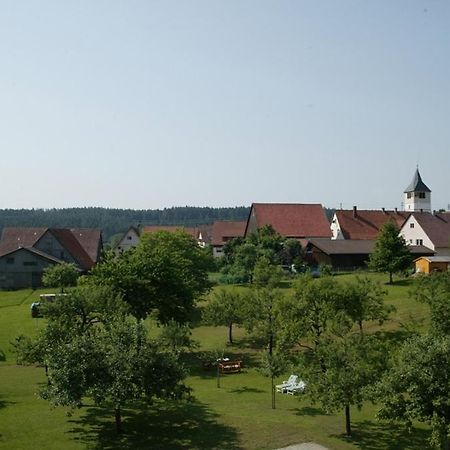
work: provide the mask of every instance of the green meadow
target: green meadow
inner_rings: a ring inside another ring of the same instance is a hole
[[[71,414],[66,408],[52,408],[50,404],[37,396],[38,389],[46,380],[43,367],[17,366],[11,342],[20,334],[32,335],[45,325],[43,319],[31,319],[30,305],[43,291],[22,290],[13,292],[0,292],[0,448],[11,449],[273,449],[303,442],[315,442],[334,450],[358,449],[371,450],[428,448],[429,431],[426,425],[417,424],[411,433],[399,425],[388,424],[376,420],[377,405],[366,404],[361,411],[352,409],[353,436],[349,439],[345,435],[344,414],[330,415],[301,396],[276,395],[276,410],[271,409],[270,380],[262,376],[257,369],[259,350],[241,328],[234,330],[235,344],[231,347],[227,345],[227,329],[223,327],[208,327],[199,322],[193,330],[193,338],[200,342],[200,348],[185,357],[191,373],[187,381],[193,392],[193,401],[184,403],[156,402],[151,405],[132,403],[124,412],[123,435],[115,435],[112,410],[108,406],[96,407],[89,402]],[[427,307],[414,301],[409,295],[410,280],[397,278],[393,286],[386,286],[386,302],[397,307],[390,320],[382,325],[370,324],[372,331],[380,329],[395,337],[410,329],[426,329],[428,314]],[[243,359],[244,367],[241,373],[224,375],[220,379],[220,388],[215,371],[203,370],[202,363],[205,352]],[[338,275],[339,280],[353,281],[355,274]],[[370,276],[384,283],[387,276],[372,274]],[[149,324],[152,333],[158,333],[153,325]],[[286,285],[285,291],[288,295],[291,289]]]

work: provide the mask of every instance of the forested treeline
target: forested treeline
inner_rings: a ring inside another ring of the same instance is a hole
[[[106,242],[115,234],[124,232],[132,225],[171,225],[194,226],[205,224],[211,224],[217,220],[247,220],[250,207],[245,206],[231,207],[199,207],[185,206],[151,210],[114,209],[110,208],[94,207],[51,209],[0,209],[0,229],[7,227],[51,227],[74,228],[99,228],[103,230],[103,237]]]

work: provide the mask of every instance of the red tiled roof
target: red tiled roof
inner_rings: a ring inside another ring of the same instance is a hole
[[[101,231],[97,229],[80,229],[36,228],[7,227],[3,229],[1,241],[0,242],[0,257],[21,247],[29,250],[51,259],[54,257],[34,248],[42,237],[48,232],[54,236],[68,253],[69,252],[83,270],[89,270],[98,260],[101,247]]]
[[[100,253],[102,249],[103,244],[102,239],[102,233],[100,229],[90,228],[74,228],[70,230],[81,246],[89,256],[91,260],[95,263],[100,259]]]
[[[427,235],[433,243],[435,247],[450,247],[450,213],[438,213],[434,215],[431,213],[423,212],[421,213],[412,213],[414,217]]]
[[[0,256],[22,247],[33,247],[37,242],[45,233],[49,229],[41,227],[42,228],[5,227],[3,230],[0,242]]]
[[[94,264],[94,262],[69,229],[50,229],[50,231],[65,249],[66,251],[70,253],[77,262],[80,267],[85,270],[89,270]]]
[[[377,236],[380,230],[387,221],[393,220],[397,227],[400,229],[410,214],[409,212],[397,211],[360,210],[354,209],[356,210],[337,210],[336,215],[340,229],[345,239],[370,240],[376,239]]]
[[[247,223],[246,221],[217,221],[213,223],[212,234],[212,246],[222,246],[229,240],[236,237],[242,237],[244,236]]]
[[[312,237],[331,237],[330,225],[327,219],[322,205],[318,204],[287,204],[275,203],[271,204],[263,203],[253,203],[251,209],[249,219],[246,230],[246,235],[248,232],[248,225],[254,216],[257,228],[267,225],[271,225],[275,231],[283,236],[295,238]]]

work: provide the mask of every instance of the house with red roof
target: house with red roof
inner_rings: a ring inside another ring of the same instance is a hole
[[[378,234],[385,223],[389,221],[393,221],[399,229],[403,226],[410,213],[405,211],[391,210],[358,210],[355,205],[352,210],[337,210],[332,219],[331,226],[332,240],[338,240],[342,239],[349,240],[375,240]]]
[[[425,212],[412,212],[400,230],[400,233],[406,241],[407,245],[414,246],[418,246],[422,245],[433,250],[436,256],[450,256],[450,212],[435,213]]]
[[[115,253],[118,254],[131,248],[135,247],[139,244],[142,233],[155,233],[161,231],[173,232],[182,231],[193,237],[202,248],[211,242],[211,225],[204,225],[196,227],[187,227],[175,225],[176,226],[153,225],[151,226],[145,226],[142,228],[131,226],[124,234],[114,248]]]
[[[64,262],[73,263],[82,272],[87,272],[98,262],[102,248],[102,237],[101,230],[80,228],[72,229],[50,228],[19,228],[5,227],[0,240],[0,289],[14,289],[28,287],[40,287],[43,272],[46,267]]]
[[[245,237],[258,229],[266,225],[271,225],[276,232],[285,237],[298,239],[304,246],[309,238],[331,238],[330,225],[326,216],[324,209],[321,204],[276,203],[253,203],[251,207],[245,231]]]
[[[247,223],[246,221],[215,221],[212,227],[211,239],[211,243],[213,250],[213,256],[218,257],[223,256],[223,246],[229,241],[234,238],[244,236]]]

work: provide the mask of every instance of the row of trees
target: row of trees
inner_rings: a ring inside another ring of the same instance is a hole
[[[196,299],[209,291],[208,270],[211,264],[211,256],[198,246],[193,238],[182,232],[173,233],[161,232],[143,236],[140,245],[118,257],[108,254],[103,261],[94,268],[89,276],[79,278],[77,286],[67,291],[68,287],[77,271],[70,265],[57,266],[47,271],[43,280],[49,285],[58,287],[67,293],[41,305],[41,312],[48,322],[35,340],[21,335],[16,342],[19,362],[38,363],[45,367],[49,383],[41,390],[40,395],[54,404],[80,408],[85,397],[91,398],[95,404],[113,404],[117,433],[122,429],[121,410],[128,401],[139,399],[151,403],[153,398],[181,398],[189,395],[189,390],[183,383],[186,372],[178,357],[178,349],[189,344],[189,329],[185,324],[191,317]],[[150,338],[142,320],[151,315],[164,331],[158,340]]]

